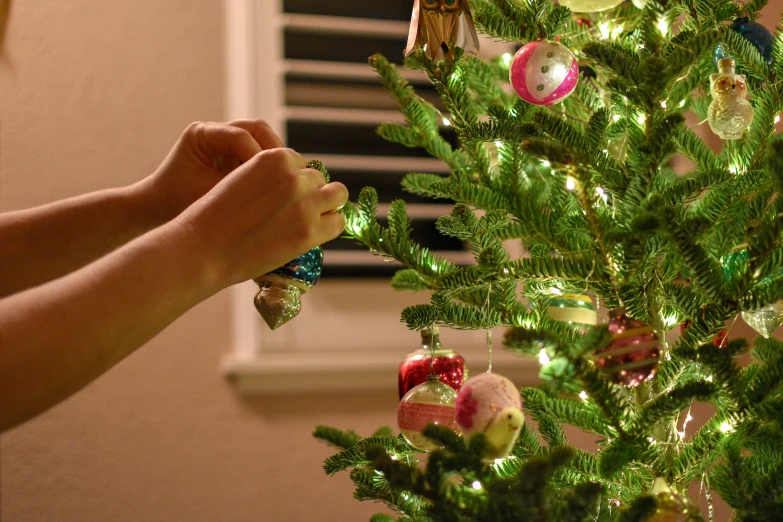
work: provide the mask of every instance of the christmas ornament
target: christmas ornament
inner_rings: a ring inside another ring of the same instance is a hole
[[[438,327],[430,329],[425,328],[421,332],[422,345],[419,349],[407,355],[406,359],[400,365],[398,375],[398,390],[400,399],[412,388],[425,382],[428,375],[436,375],[440,377],[440,382],[451,386],[455,391],[459,391],[468,373],[464,358],[452,350],[445,348],[440,344]]]
[[[708,110],[708,122],[712,131],[722,139],[732,140],[741,138],[743,133],[749,126],[753,118],[754,110],[750,103],[745,98],[747,91],[744,75],[736,75],[734,69],[734,61],[730,59],[724,59],[719,62],[719,73],[710,74],[710,86],[713,99]]]
[[[485,457],[488,461],[504,457],[510,452],[519,435],[524,419],[521,395],[512,382],[506,378],[490,372],[486,372],[467,380],[457,396],[455,404],[455,416],[457,425],[467,439],[478,433],[484,433],[488,446]]]
[[[636,7],[641,10],[643,10],[649,2],[649,0],[632,0],[632,4]]]
[[[704,522],[698,508],[689,504],[686,500],[673,492],[662,477],[657,477],[654,482],[650,493],[655,497],[657,507],[655,512],[650,518],[646,518],[647,522]]]
[[[468,54],[478,55],[479,49],[479,42],[469,6],[467,0],[415,0],[405,55],[409,55],[419,48],[423,48],[428,56],[434,60],[445,60],[453,61],[455,48],[460,47]]]
[[[429,375],[426,381],[407,392],[398,405],[397,416],[398,426],[403,436],[410,445],[424,452],[432,451],[439,448],[437,444],[423,435],[422,432],[427,425],[431,423],[447,427],[457,431],[455,420],[454,406],[457,393],[453,388],[439,381],[439,375]]]
[[[735,20],[732,24],[730,28],[746,39],[750,43],[755,47],[768,64],[772,65],[772,54],[774,42],[774,37],[772,33],[762,25],[754,22],[750,22],[748,17],[742,17]],[[713,51],[713,61],[717,69],[720,70],[719,62],[723,59],[731,58],[723,44],[717,44]]]
[[[550,302],[547,311],[547,315],[552,319],[578,325],[592,326],[598,324],[598,316],[594,308],[592,300],[589,296],[574,294],[566,294],[553,298]]]
[[[611,335],[611,341],[609,345],[595,353],[594,357],[598,366],[603,369],[613,382],[633,387],[651,378],[655,375],[659,361],[660,348],[658,337],[650,326],[641,321],[629,317],[622,308],[610,312],[610,320],[608,324],[608,328]]]
[[[533,104],[547,106],[560,102],[571,94],[576,86],[579,74],[579,68],[577,60],[568,48],[561,44],[553,41],[540,40],[528,43],[518,50],[512,61],[510,69],[510,80],[517,94],[524,100]]]
[[[769,338],[783,323],[783,300],[778,302],[765,306],[760,309],[751,311],[742,311],[741,315],[746,324],[747,324],[765,338]]]
[[[750,257],[747,243],[743,243],[736,246],[726,255],[720,260],[723,267],[723,272],[724,280],[728,282],[742,275],[747,268],[747,262],[749,261]]]
[[[255,307],[269,327],[273,330],[278,328],[295,317],[301,309],[300,296],[316,284],[321,274],[323,262],[323,252],[321,247],[316,247],[269,273],[254,279],[260,289],[254,300]]]
[[[624,0],[560,0],[559,3],[569,8],[573,11],[582,13],[603,11],[615,7],[620,4]]]

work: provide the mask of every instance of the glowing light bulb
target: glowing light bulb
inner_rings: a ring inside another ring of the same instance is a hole
[[[598,25],[598,27],[600,35],[600,39],[603,40],[609,39],[611,32],[610,34],[609,22],[604,22]]]
[[[637,117],[637,122],[641,125],[645,123],[646,119],[646,115],[644,114],[639,114]]]
[[[664,101],[660,101],[662,102],[660,104],[662,108],[667,108],[667,103],[664,99]]]
[[[618,114],[614,114],[616,115],[613,115],[613,121],[616,122],[620,120],[621,118],[622,117]]]
[[[502,56],[502,62],[506,67],[510,67],[513,57],[511,53],[504,53]]]
[[[585,391],[581,391],[579,394],[579,396],[582,400],[586,400],[588,399],[588,395]]]
[[[682,107],[684,107],[686,103],[686,100],[683,100],[679,102],[679,106]]]
[[[668,34],[669,26],[668,22],[665,17],[661,17],[658,21],[657,26],[659,30],[663,35],[667,35]]]
[[[551,166],[551,162],[547,160],[543,160],[542,159],[541,164],[546,167],[550,167]]]
[[[780,119],[780,115],[779,114],[775,116],[774,121],[775,124],[779,123],[781,118]]]
[[[450,126],[451,124],[451,123],[448,119],[444,117],[442,120],[444,126]]]
[[[563,291],[556,287],[550,287],[549,291],[553,294],[558,295],[563,295]]]
[[[728,421],[724,421],[720,426],[720,431],[724,433],[728,433],[734,431],[734,426],[730,423]]]
[[[539,353],[539,363],[545,366],[549,364],[550,363],[550,359],[545,349],[542,348]]]
[[[474,490],[478,490],[482,489],[482,484],[477,480],[472,483],[472,487]]]
[[[571,191],[575,189],[576,187],[576,182],[573,177],[568,176],[566,182],[566,186],[567,190]]]

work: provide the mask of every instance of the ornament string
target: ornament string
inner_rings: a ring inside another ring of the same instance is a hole
[[[488,288],[488,293],[486,302],[485,307],[485,323],[487,328],[486,331],[486,338],[488,353],[488,372],[492,372],[492,363],[493,341],[492,331],[489,319],[489,313],[491,302],[492,283],[489,281]]]
[[[430,356],[429,367],[429,374],[431,375],[435,373],[434,370],[434,323],[430,325],[429,334],[429,340],[428,338]]]

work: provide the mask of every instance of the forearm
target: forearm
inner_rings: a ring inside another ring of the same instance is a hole
[[[60,277],[89,263],[161,223],[155,213],[144,200],[141,189],[143,182],[129,187],[103,190],[30,209],[0,214],[0,298]]]
[[[173,223],[156,229],[80,270],[59,279],[0,300],[0,431],[21,423],[79,390],[151,338],[184,312],[221,288],[215,267],[205,261],[202,248]]]

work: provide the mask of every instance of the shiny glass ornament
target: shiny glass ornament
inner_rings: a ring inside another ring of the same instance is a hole
[[[577,325],[593,326],[598,323],[598,317],[597,313],[594,309],[592,298],[586,295],[570,294],[565,294],[553,298],[548,305],[547,314],[551,319]]]
[[[516,92],[523,100],[536,105],[549,106],[560,102],[571,94],[576,87],[579,75],[579,68],[577,60],[571,51],[563,45],[554,41],[541,40],[530,42],[519,49],[512,60],[510,71],[510,81]]]
[[[317,283],[321,274],[323,263],[323,252],[321,247],[316,247],[269,273],[254,279],[260,288],[254,299],[255,307],[269,327],[273,330],[278,328],[295,317],[301,311],[301,295],[305,293]]]
[[[752,22],[746,17],[742,17],[735,20],[731,25],[731,29],[740,35],[755,47],[767,63],[772,64],[772,55],[774,43],[774,36],[767,28],[758,23]],[[726,45],[724,44],[717,44],[713,51],[713,59],[716,69],[719,69],[719,60],[732,58]]]
[[[398,392],[400,400],[412,388],[425,382],[428,375],[434,374],[440,377],[440,382],[451,386],[455,391],[459,391],[468,374],[464,358],[452,350],[442,346],[440,342],[438,327],[430,329],[426,328],[421,331],[422,344],[420,348],[410,353],[400,365],[398,375]]]
[[[424,452],[429,452],[440,448],[435,442],[424,436],[422,432],[427,425],[431,423],[447,427],[457,431],[457,427],[454,416],[454,406],[457,393],[453,388],[440,382],[438,375],[430,375],[425,382],[408,391],[399,403],[397,413],[398,426],[402,435],[410,445]]]
[[[768,305],[760,309],[751,311],[743,311],[741,315],[746,324],[747,324],[765,338],[769,338],[783,323],[783,300],[778,302]]]
[[[415,0],[405,55],[409,55],[418,49],[423,48],[428,56],[434,60],[446,60],[453,61],[455,48],[460,47],[468,54],[479,55],[479,42],[472,17],[470,8],[467,0]]]
[[[598,367],[602,368],[613,382],[627,386],[634,387],[651,378],[655,375],[659,363],[660,349],[659,339],[651,327],[643,322],[629,317],[622,308],[610,312],[610,320],[608,324],[608,328],[611,335],[611,343],[594,354],[594,358]]]
[[[457,396],[455,404],[455,416],[457,425],[467,439],[478,433],[484,433],[488,446],[485,458],[489,460],[505,457],[511,450],[520,432],[524,419],[522,412],[522,400],[519,390],[510,380],[495,373],[486,372],[467,380]]]
[[[746,98],[747,90],[744,75],[735,74],[734,61],[730,59],[724,59],[719,62],[719,73],[710,74],[710,87],[713,100],[708,109],[708,122],[712,131],[722,139],[731,140],[740,139],[745,131],[751,124],[754,114],[754,109]]]
[[[748,249],[748,245],[745,243],[736,246],[726,255],[721,258],[721,264],[723,268],[723,272],[724,280],[728,282],[740,276],[745,273],[750,256]]]
[[[575,12],[587,13],[588,12],[598,12],[613,8],[619,5],[624,0],[561,0],[558,2]]]
[[[649,0],[632,0],[632,4],[636,7],[641,10],[643,10],[649,2]]]
[[[656,510],[652,516],[646,519],[649,522],[705,522],[697,507],[690,504],[687,500],[676,494],[671,490],[662,477],[657,477],[652,486],[651,493],[655,498],[657,506]]]

